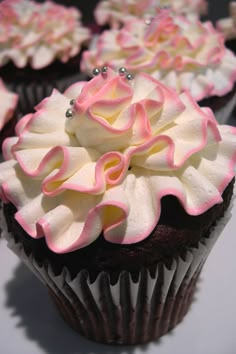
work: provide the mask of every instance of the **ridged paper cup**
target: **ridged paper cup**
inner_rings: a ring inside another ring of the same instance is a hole
[[[229,93],[224,96],[220,97],[215,97],[217,96],[207,98],[199,102],[200,107],[207,107],[211,108],[215,117],[220,124],[226,124],[236,106],[236,83],[233,88]]]
[[[55,87],[59,92],[63,93],[69,86],[78,81],[87,81],[87,77],[85,74],[76,72],[76,69],[73,74],[49,81],[50,80],[40,81],[35,81],[28,83],[26,82],[6,83],[9,89],[15,93],[19,94],[19,101],[18,106],[20,111],[24,114],[30,113],[34,111],[34,107],[46,97],[50,96]]]
[[[159,338],[177,325],[183,318],[191,305],[197,281],[203,266],[214,244],[231,216],[230,208],[212,230],[209,237],[203,237],[196,248],[189,250],[184,258],[173,259],[172,265],[168,268],[162,263],[157,264],[155,274],[151,277],[148,269],[144,268],[140,271],[135,282],[128,271],[122,271],[115,283],[112,283],[109,274],[105,272],[101,272],[94,282],[90,281],[88,271],[82,270],[72,279],[66,267],[60,274],[55,274],[48,260],[41,264],[36,261],[32,254],[26,254],[23,246],[20,242],[16,242],[13,235],[7,231],[4,218],[0,217],[3,229],[2,236],[8,240],[8,247],[19,257],[47,288],[50,296],[62,317],[71,327],[82,335],[92,340],[99,342],[111,344],[133,344],[144,343]]]

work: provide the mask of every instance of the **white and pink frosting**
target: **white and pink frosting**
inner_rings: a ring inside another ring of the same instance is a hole
[[[226,40],[236,39],[236,1],[231,1],[229,7],[229,17],[218,20],[216,24],[218,29],[222,31]]]
[[[116,74],[112,69],[106,69],[88,82],[79,82],[69,87],[63,95],[55,90],[50,97],[44,99],[36,108],[36,112],[25,116],[19,122],[16,128],[16,137],[6,139],[3,145],[3,150],[6,161],[0,164],[0,184],[1,198],[6,202],[12,202],[17,208],[15,218],[32,238],[45,237],[48,247],[53,251],[59,253],[69,252],[86,246],[98,238],[102,231],[106,240],[114,243],[127,244],[136,243],[148,237],[158,222],[161,211],[161,198],[166,195],[173,195],[177,197],[185,210],[191,215],[199,215],[215,205],[222,202],[222,193],[234,176],[234,165],[236,161],[236,128],[218,124],[209,108],[200,108],[188,93],[184,93],[179,96],[175,92],[145,73],[141,73],[131,80],[129,75]],[[70,105],[73,112],[71,119],[65,117]]]
[[[158,15],[148,24],[144,20],[137,19],[129,22],[120,30],[116,29],[104,31],[102,35],[92,42],[89,50],[85,51],[82,58],[81,66],[81,70],[91,74],[92,67],[106,65],[116,70],[122,66],[126,67],[132,74],[136,74],[141,71],[149,74],[171,88],[177,90],[178,93],[185,91],[189,91],[192,96],[198,101],[210,96],[222,96],[231,91],[236,80],[236,56],[225,47],[223,35],[215,29],[210,22],[202,23],[198,21],[190,21],[181,16],[173,15],[171,10],[160,10]]]
[[[82,26],[80,20],[81,14],[75,7],[68,8],[54,3],[50,1],[46,1],[41,4],[35,2],[31,0],[5,0],[0,3],[0,67],[11,61],[12,61],[16,67],[22,68],[28,65],[35,69],[40,69],[47,66],[57,59],[62,62],[66,62],[80,52],[82,44],[90,38],[90,33],[88,29]]]
[[[174,13],[183,14],[190,19],[198,18],[200,14],[207,14],[207,2],[204,0],[145,0],[147,1],[139,0],[101,0],[97,5],[95,9],[94,14],[96,20],[99,25],[109,24],[111,28],[118,28],[125,23],[135,18],[146,19],[155,16],[160,8],[166,7],[170,7]]]
[[[12,117],[17,105],[18,101],[18,95],[15,93],[9,91],[6,87],[1,79],[0,80],[0,131],[2,130],[5,125]]]

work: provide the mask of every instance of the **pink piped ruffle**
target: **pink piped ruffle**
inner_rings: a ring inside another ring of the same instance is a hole
[[[236,160],[236,129],[218,124],[209,108],[200,108],[188,93],[184,93],[179,96],[173,91],[147,74],[139,74],[132,81],[108,69],[107,73],[101,73],[89,82],[75,84],[63,94],[55,91],[38,105],[36,113],[24,117],[16,127],[17,137],[7,139],[3,147],[7,161],[0,164],[0,196],[5,202],[10,201],[17,207],[16,219],[32,238],[45,237],[47,244],[52,251],[59,253],[69,252],[88,245],[102,233],[109,242],[127,244],[139,242],[149,235],[158,222],[161,211],[161,198],[166,195],[173,195],[177,197],[186,211],[192,215],[199,215],[214,205],[222,202],[222,193],[234,175],[234,167]],[[73,97],[76,102],[72,105],[73,115],[68,121],[64,115]]]

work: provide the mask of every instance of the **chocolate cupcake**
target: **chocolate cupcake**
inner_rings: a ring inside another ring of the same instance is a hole
[[[107,66],[115,69],[124,66],[134,75],[141,71],[149,74],[156,79],[161,80],[164,84],[180,93],[186,91],[190,92],[194,99],[200,103],[211,96],[212,107],[218,105],[218,110],[220,102],[214,103],[220,97],[224,97],[223,106],[230,100],[230,108],[236,101],[235,92],[236,70],[236,56],[225,47],[223,35],[217,31],[210,22],[201,23],[197,20],[189,20],[185,17],[176,14],[170,10],[165,9],[160,11],[155,17],[149,20],[137,19],[128,22],[120,29],[113,29],[105,31],[95,41],[91,42],[90,48],[82,54],[81,70],[91,75],[93,67]],[[221,110],[220,117],[222,123],[226,120]]]
[[[6,0],[0,3],[1,21],[0,25],[1,33],[0,66],[0,74],[10,89],[19,94],[19,107],[22,113],[27,113],[32,111],[34,106],[42,100],[45,96],[50,95],[54,87],[63,92],[67,86],[86,77],[79,70],[81,50],[88,41],[90,37],[90,33],[88,29],[82,26],[80,20],[81,15],[78,9],[72,8],[67,8],[49,1],[39,4],[33,1],[19,0],[8,1]]]
[[[160,337],[178,324],[187,312],[191,304],[197,280],[206,259],[227,220],[234,181],[234,166],[236,158],[236,128],[219,125],[209,109],[199,107],[188,93],[178,94],[143,72],[133,78],[122,68],[117,74],[107,67],[94,70],[95,78],[88,82],[80,82],[69,87],[63,95],[56,91],[36,107],[36,112],[21,119],[16,128],[16,137],[7,139],[4,145],[4,154],[6,161],[0,164],[0,191],[4,206],[4,214],[7,227],[3,226],[3,236],[9,241],[9,246],[44,283],[63,318],[77,331],[88,338],[105,343],[128,344],[143,343]]]

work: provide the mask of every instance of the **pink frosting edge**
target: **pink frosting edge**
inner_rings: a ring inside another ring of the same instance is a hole
[[[48,247],[55,253],[63,253],[70,252],[79,248],[85,247],[89,244],[95,240],[92,239],[88,244],[87,236],[90,232],[89,230],[91,229],[94,221],[100,209],[104,208],[102,207],[113,206],[117,207],[123,211],[123,216],[117,220],[115,224],[111,225],[114,227],[122,223],[125,219],[128,214],[128,209],[124,204],[116,202],[114,205],[112,201],[95,206],[89,213],[89,216],[86,221],[82,232],[79,239],[77,240],[66,249],[61,249],[56,246],[52,240],[53,239],[49,223],[47,221],[45,218],[41,218],[38,222],[36,228],[39,228],[43,230]],[[19,223],[24,222],[20,216],[17,217]],[[108,225],[107,229],[111,228]]]
[[[134,119],[132,120],[131,119],[120,129],[115,128],[108,124],[102,119],[92,113],[93,106],[97,104],[96,101],[89,104],[90,108],[89,107],[87,119],[90,119],[98,123],[105,129],[110,132],[114,132],[115,133],[119,132],[121,133],[125,132],[132,126]],[[117,102],[121,102],[127,100],[127,101],[132,98],[132,90],[123,77],[118,77],[116,76],[109,81],[107,85],[104,85],[104,88],[101,89],[103,94],[107,91],[108,93],[111,85],[115,83],[117,84],[121,84],[123,88],[126,88],[126,95],[121,99],[117,99]],[[86,93],[92,85],[92,81],[96,83],[101,78],[97,77],[96,76],[93,80],[88,82],[86,86],[83,86],[83,90],[80,96],[82,98],[87,95],[86,94]],[[76,101],[74,105],[75,109],[75,112],[79,112],[84,109],[82,108],[86,105],[88,105],[88,103],[78,102]],[[108,105],[109,100],[100,100],[99,102],[105,105],[107,104]],[[108,76],[110,71],[111,70],[108,70]],[[94,98],[92,98],[91,101],[94,101]]]
[[[111,185],[116,184],[122,181],[124,177],[125,173],[128,169],[129,165],[128,159],[120,153],[115,151],[107,153],[100,157],[96,164],[95,171],[95,182],[93,187],[86,187],[76,184],[66,182],[61,185],[52,191],[47,190],[47,184],[55,181],[61,177],[65,171],[67,166],[68,158],[67,149],[62,149],[65,159],[65,164],[63,160],[62,166],[58,172],[53,176],[48,178],[45,178],[42,184],[42,190],[44,194],[50,196],[54,196],[61,192],[65,190],[73,190],[78,192],[82,192],[95,194],[99,192],[104,189],[106,183]],[[109,169],[110,173],[108,175],[108,171],[104,176],[102,173],[107,158],[109,160],[110,157],[115,157],[119,159],[119,164]],[[56,147],[52,153],[48,157],[48,153],[43,161],[43,166],[46,166],[50,158],[54,151],[59,150],[60,147]],[[115,172],[122,170],[119,176],[115,181],[108,176],[111,175]]]
[[[183,207],[189,214],[190,215],[197,215],[201,214],[207,210],[214,205],[219,203],[223,201],[222,200],[221,196],[216,196],[214,197],[203,205],[202,207],[203,208],[198,210],[189,208],[187,209],[185,208],[185,204],[184,199],[181,193],[177,190],[173,188],[169,188],[167,189],[162,191],[160,194],[156,195],[157,205],[158,212],[154,221],[146,231],[145,233],[136,236],[129,241],[129,239],[125,240],[125,242],[121,240],[119,243],[122,244],[130,244],[137,243],[142,241],[149,236],[156,226],[158,222],[160,216],[161,210],[160,206],[161,204],[161,198],[168,195],[172,195],[176,197],[180,202]],[[104,233],[104,238],[108,241],[112,243],[117,243],[119,242],[114,242],[109,236],[108,238],[105,231]]]
[[[174,143],[171,138],[163,134],[155,137],[151,139],[147,142],[140,146],[131,149],[128,155],[130,160],[134,154],[138,152],[148,150],[152,145],[161,140],[166,141],[168,146],[169,146],[167,154],[167,162],[170,168],[176,169],[182,166],[187,159],[196,152],[200,151],[204,147],[207,140],[207,129],[209,125],[214,136],[215,140],[219,142],[221,138],[219,131],[217,127],[217,122],[214,118],[213,112],[209,109],[207,112],[203,112],[201,109],[188,92],[186,92],[185,95],[188,99],[190,103],[198,113],[203,117],[202,124],[202,136],[203,138],[199,145],[194,148],[189,150],[183,157],[178,164],[173,164]]]

